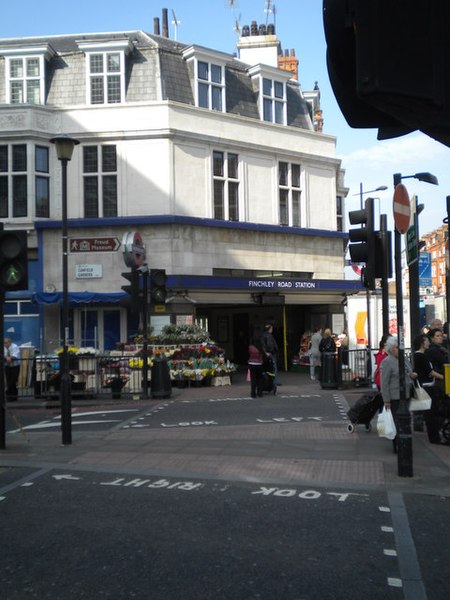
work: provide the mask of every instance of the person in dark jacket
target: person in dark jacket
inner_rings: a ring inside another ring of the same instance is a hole
[[[261,339],[262,344],[264,351],[267,355],[272,357],[274,369],[274,379],[273,383],[275,387],[281,385],[278,380],[278,357],[279,351],[277,343],[273,335],[273,326],[270,324],[266,324]]]
[[[435,377],[439,377],[439,373],[435,371],[429,357],[428,352],[430,345],[430,341],[427,335],[423,334],[419,334],[413,341],[413,348],[414,352],[413,357],[414,370],[417,374],[417,379],[421,385],[428,393],[432,400],[431,410],[424,411],[423,415],[426,426],[428,438],[429,442],[435,444],[441,443],[439,428],[439,412],[441,392],[440,385],[436,383]]]

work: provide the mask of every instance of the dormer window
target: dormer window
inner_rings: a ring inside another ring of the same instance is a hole
[[[8,60],[9,66],[9,87],[10,103],[15,104],[21,103],[40,104],[40,86],[42,77],[41,75],[42,69],[40,66],[40,60],[37,56],[32,58],[16,58]]]
[[[267,122],[285,125],[287,122],[287,97],[286,86],[287,82],[290,78],[290,74],[284,71],[270,67],[266,65],[256,65],[248,71],[253,80],[255,88],[259,93],[259,110],[261,119]]]
[[[123,95],[121,88],[121,57],[120,53],[94,53],[89,55],[89,80],[90,104],[104,104],[121,103]]]
[[[223,74],[223,70],[222,66],[198,60],[197,64],[198,106],[223,112],[223,93],[224,87]]]
[[[194,93],[196,106],[220,112],[226,112],[225,91],[225,64],[229,57],[221,53],[194,46],[192,46],[183,51],[183,56],[191,67],[194,77]]]
[[[25,49],[11,48],[0,48],[0,56],[5,56],[6,90],[6,101],[10,104],[45,104],[45,60],[52,56],[54,53],[51,47],[47,46],[34,47]]]
[[[129,40],[122,40],[124,41],[112,42],[103,44],[93,43],[78,43],[79,48],[85,52],[86,56],[86,79],[87,103],[99,105],[123,103],[125,99],[125,56],[131,49]]]
[[[281,82],[266,78],[262,78],[263,98],[263,120],[280,124],[284,124],[285,120],[284,116],[285,110],[285,84]]]

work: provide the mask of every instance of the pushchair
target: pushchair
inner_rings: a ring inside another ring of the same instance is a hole
[[[360,424],[364,425],[367,432],[371,431],[371,422],[376,413],[382,408],[383,402],[381,393],[369,393],[361,396],[356,402],[353,407],[351,407],[347,413],[350,423],[347,428],[350,433],[354,433],[356,424]]]
[[[262,390],[266,392],[272,392],[274,396],[277,391],[277,387],[274,382],[275,378],[275,371],[273,358],[270,355],[265,357],[263,365],[263,369],[262,376],[263,381]]]

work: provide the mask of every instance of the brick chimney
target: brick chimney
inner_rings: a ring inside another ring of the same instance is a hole
[[[288,71],[292,73],[292,78],[298,81],[298,66],[299,62],[295,55],[295,50],[293,49],[283,51],[285,55],[281,54],[278,57],[278,68]]]

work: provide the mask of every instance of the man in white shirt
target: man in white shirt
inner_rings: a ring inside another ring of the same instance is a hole
[[[17,386],[20,369],[20,348],[8,337],[4,337],[4,344],[5,377],[6,385],[6,400],[10,402],[13,401],[17,401],[18,395],[18,390]]]

